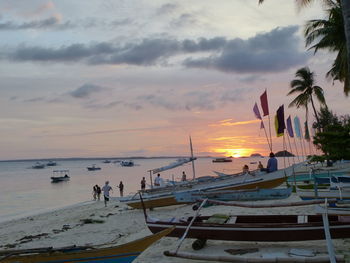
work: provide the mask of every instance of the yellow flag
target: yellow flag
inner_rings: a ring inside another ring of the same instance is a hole
[[[277,115],[275,115],[274,122],[275,126],[276,136],[279,137],[284,135],[284,133],[278,133],[278,127],[279,123],[278,122]]]

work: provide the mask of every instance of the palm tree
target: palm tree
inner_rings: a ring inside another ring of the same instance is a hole
[[[350,85],[349,81],[350,81],[350,30],[350,1],[348,0],[335,0],[339,2],[341,7],[343,19],[344,29],[346,41],[346,52],[347,62],[343,62],[347,64],[347,74],[348,76],[346,80],[347,81],[346,85]],[[305,6],[314,1],[315,0],[296,0],[299,7]],[[323,0],[326,4],[333,0]],[[263,0],[259,0],[259,3],[263,3],[265,1]]]
[[[312,106],[317,123],[319,124],[319,119],[314,103],[313,96],[316,96],[317,100],[319,101],[321,105],[326,106],[326,104],[322,88],[318,86],[315,86],[314,73],[310,71],[309,67],[304,67],[296,71],[295,75],[296,79],[292,80],[290,84],[292,90],[286,95],[291,95],[297,93],[301,93],[289,104],[289,108],[290,107],[296,106],[297,108],[301,107],[305,107],[306,111],[306,118],[308,115],[308,106],[310,102]]]
[[[346,42],[342,12],[339,0],[333,1],[334,0],[329,0],[327,4],[328,8],[327,10],[328,18],[327,20],[311,20],[307,22],[304,33],[306,40],[306,46],[311,46],[317,39],[317,43],[310,47],[310,49],[314,49],[315,54],[320,49],[325,49],[338,53],[331,69],[326,76],[334,80],[338,80],[344,84],[344,92],[347,97],[348,95],[350,86],[349,85],[349,77],[348,72]]]

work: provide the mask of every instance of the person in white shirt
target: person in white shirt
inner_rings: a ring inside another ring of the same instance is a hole
[[[109,192],[114,190],[112,188],[109,184],[109,181],[106,181],[104,186],[103,186],[102,190],[104,194],[104,199],[105,207],[107,207],[107,203],[109,200]]]
[[[161,181],[160,174],[157,174],[157,176],[154,181],[154,185],[157,187],[160,187],[161,183]]]

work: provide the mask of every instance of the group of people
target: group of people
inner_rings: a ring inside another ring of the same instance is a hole
[[[103,192],[104,198],[104,203],[106,207],[109,200],[111,190],[113,193],[113,188],[109,185],[109,181],[106,181],[104,187],[103,185],[102,189],[96,184],[97,185],[93,186],[93,198],[96,202],[96,200],[100,200],[101,193]],[[119,185],[116,187],[118,187],[120,192],[120,196],[123,197],[124,187],[124,185],[122,181],[120,181]]]
[[[270,173],[278,170],[278,162],[273,152],[271,152],[269,156],[269,159],[267,163],[267,167],[265,169],[263,166],[261,162],[260,160],[257,168],[259,169],[257,170],[268,172],[266,173]],[[242,169],[243,173],[249,173],[249,169],[248,165],[244,165]]]

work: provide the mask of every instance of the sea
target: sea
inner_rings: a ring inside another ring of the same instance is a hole
[[[176,161],[178,158],[142,158],[133,160],[135,164],[133,167],[124,167],[115,159],[109,159],[112,163],[104,163],[102,159],[73,159],[55,160],[58,166],[47,166],[43,169],[33,169],[32,167],[38,160],[12,161],[0,161],[0,222],[28,216],[79,204],[92,202],[93,198],[92,191],[93,186],[97,184],[102,187],[107,179],[114,190],[111,196],[119,196],[119,190],[117,186],[121,180],[124,185],[124,195],[136,193],[140,188],[140,180],[145,176],[148,186],[150,183],[150,170],[164,166]],[[259,161],[266,167],[267,157],[232,158],[233,162],[219,163],[215,163],[211,161],[215,158],[198,158],[194,163],[196,177],[207,176],[216,176],[215,171],[226,173],[234,173],[241,172],[243,165],[247,164],[251,170],[256,169]],[[163,180],[181,180],[182,171],[186,171],[187,179],[193,178],[193,171],[191,162],[178,167],[160,173]],[[69,170],[70,181],[52,183],[50,178],[53,174],[54,170]],[[292,164],[291,158],[279,158],[279,169]],[[86,169],[93,164],[101,168],[101,170],[89,171]]]

